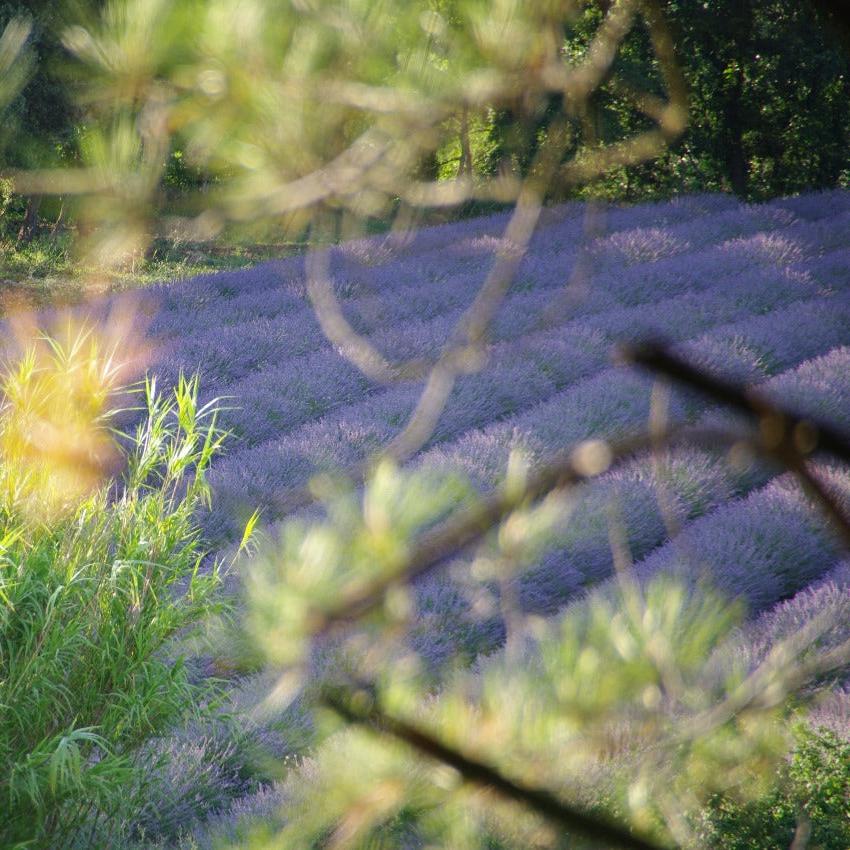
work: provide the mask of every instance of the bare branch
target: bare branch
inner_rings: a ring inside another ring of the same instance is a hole
[[[511,174],[497,176],[480,185],[468,175],[448,180],[431,182],[411,181],[401,188],[400,195],[404,200],[413,205],[423,207],[451,207],[470,200],[509,202],[516,198],[521,188],[522,182]]]
[[[383,450],[382,455],[399,462],[409,459],[424,445],[433,433],[456,382],[457,370],[451,363],[452,357],[459,352],[450,352],[431,369],[415,407],[403,429],[391,440]]]
[[[488,328],[507,293],[538,222],[545,196],[555,174],[565,184],[582,184],[613,167],[639,162],[655,155],[684,128],[684,88],[672,51],[672,43],[662,14],[650,3],[642,4],[660,63],[674,66],[663,71],[671,100],[669,104],[654,104],[660,127],[604,149],[595,148],[562,167],[561,161],[568,142],[569,124],[565,116],[553,123],[518,194],[514,212],[503,237],[510,249],[499,254],[475,299],[454,330],[439,360],[431,367],[422,394],[406,425],[387,446],[384,454],[401,461],[413,455],[430,437],[463,366],[469,362],[469,353],[480,349]],[[418,377],[426,365],[421,361],[393,365],[362,335],[357,333],[346,320],[327,276],[327,256],[321,253],[308,263],[308,291],[323,330],[342,352],[369,377],[384,382]],[[584,113],[587,99],[610,67],[620,43],[630,29],[640,3],[635,0],[621,0],[612,5],[581,63],[568,70],[559,65],[564,76],[557,78],[558,86],[566,89],[569,113]],[[401,193],[406,200],[417,204],[458,202],[476,191],[472,179],[467,175],[445,184],[416,184]],[[512,178],[500,186],[495,181],[491,186],[509,194],[516,186]],[[543,75],[554,73],[552,64]]]
[[[338,196],[350,195],[362,189],[369,172],[378,165],[392,151],[393,143],[376,132],[373,127],[363,133],[346,149],[324,167],[282,186],[275,185],[265,203],[265,213],[271,215],[280,215],[316,205]],[[251,218],[256,217],[256,210],[251,210]]]
[[[642,0],[643,13],[648,25],[650,38],[657,58],[669,100],[667,111],[657,119],[662,133],[669,143],[679,136],[684,130],[687,124],[688,108],[688,94],[686,82],[676,58],[675,43],[663,12],[657,0]]]
[[[504,234],[504,241],[508,248],[498,253],[488,275],[471,305],[457,323],[443,352],[428,374],[425,387],[406,425],[385,449],[384,454],[397,460],[406,459],[416,452],[430,437],[460,372],[470,371],[470,364],[482,361],[473,355],[481,350],[486,332],[508,291],[539,219],[546,184],[558,166],[565,144],[563,126],[554,128],[538,153]],[[346,320],[327,276],[327,251],[311,252],[307,259],[308,291],[322,329],[347,357],[367,374],[377,380],[392,381],[416,376],[422,365],[421,361],[404,364],[390,364],[365,336],[357,333]]]
[[[689,442],[714,447],[741,441],[741,436],[730,431],[697,431],[673,426],[662,429],[655,427],[645,433],[609,444],[601,441],[584,442],[572,450],[553,456],[530,478],[521,492],[497,492],[457,514],[422,538],[398,572],[352,588],[332,609],[313,612],[312,627],[316,635],[338,624],[357,619],[380,605],[387,591],[394,586],[412,581],[438,567],[450,556],[476,541],[516,508],[550,493],[579,485],[640,451]],[[850,540],[850,523],[835,500],[811,474],[802,461],[802,455],[823,450],[850,462],[850,443],[827,426],[798,418],[750,390],[719,380],[679,360],[662,348],[649,345],[625,351],[627,359],[687,384],[749,413],[755,413],[762,419],[759,437],[750,441],[753,450],[791,468],[803,482],[808,492],[824,507],[833,523]],[[588,452],[594,453],[599,462],[588,467]]]
[[[0,173],[0,177],[11,179],[18,193],[30,195],[49,195],[53,194],[70,195],[80,195],[92,193],[99,193],[109,196],[114,192],[116,179],[99,168],[66,168],[25,171],[14,170]]]
[[[386,448],[385,454],[397,460],[405,459],[418,451],[431,435],[464,363],[469,361],[470,353],[482,351],[486,333],[508,292],[539,221],[547,185],[557,170],[566,145],[566,122],[562,120],[554,125],[538,152],[504,233],[503,242],[507,247],[498,253],[484,282],[472,303],[455,327],[444,352],[433,368],[415,409],[405,426]]]
[[[817,477],[796,448],[790,448],[776,454],[794,474],[809,497],[820,506],[834,532],[841,540],[845,548],[850,552],[850,520],[839,502]]]
[[[809,417],[802,417],[782,407],[755,390],[711,375],[688,363],[657,342],[648,342],[637,346],[620,348],[620,354],[624,362],[633,363],[655,373],[664,374],[713,398],[720,403],[757,418],[766,449],[773,450],[782,445],[789,445],[805,457],[817,452],[824,452],[850,464],[850,439],[829,425]]]
[[[385,383],[422,377],[427,371],[427,364],[420,360],[399,364],[391,364],[366,337],[356,332],[344,316],[341,306],[333,291],[329,275],[329,253],[327,248],[318,248],[310,251],[305,260],[307,276],[307,289],[309,297],[322,330],[329,340],[338,348],[340,353],[372,380]]]
[[[656,105],[659,127],[604,149],[598,148],[564,166],[559,165],[566,143],[567,124],[563,119],[552,126],[518,198],[517,205],[504,237],[505,242],[518,247],[515,255],[500,255],[456,333],[464,333],[465,341],[456,337],[432,372],[425,390],[408,424],[387,448],[386,454],[403,459],[418,450],[433,430],[454,383],[455,375],[450,366],[450,357],[465,346],[479,344],[511,284],[522,256],[538,223],[544,196],[555,173],[566,184],[585,183],[612,167],[637,163],[652,157],[683,131],[686,120],[686,89],[673,52],[673,43],[663,15],[653,2],[645,2],[644,11],[671,101],[666,106]],[[621,2],[613,5],[591,46],[584,64],[570,74],[578,80],[569,97],[571,112],[582,111],[587,98],[613,60],[618,45],[632,25],[635,3]]]
[[[821,506],[829,521],[846,548],[850,549],[850,519],[841,505],[808,468],[805,458],[816,450],[826,452],[850,464],[850,439],[834,430],[830,425],[799,416],[778,406],[757,391],[711,376],[675,356],[667,349],[656,343],[646,343],[640,347],[622,349],[624,359],[671,378],[696,389],[720,402],[756,418],[759,426],[758,450],[763,454],[772,457],[794,473],[809,496]]]
[[[611,4],[605,18],[596,33],[582,61],[578,64],[571,67],[565,67],[562,63],[552,64],[544,70],[544,79],[552,89],[561,90],[569,101],[576,106],[584,104],[592,93],[601,83],[611,67],[621,43],[631,29],[640,3],[636,0],[618,0]]]

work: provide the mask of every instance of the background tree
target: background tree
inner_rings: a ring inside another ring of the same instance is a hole
[[[73,90],[62,72],[68,56],[61,43],[61,33],[66,20],[67,11],[63,5],[43,0],[22,3],[17,0],[6,0],[0,4],[0,29],[15,18],[30,21],[31,30],[28,44],[31,63],[29,78],[9,108],[4,129],[3,163],[8,168],[31,169],[48,167],[74,161],[77,152],[82,115]],[[39,233],[42,195],[29,195],[21,208],[7,211],[6,228],[17,226],[17,239],[28,242]],[[52,213],[58,218],[62,203],[54,201]]]
[[[672,0],[664,6],[674,30],[689,91],[689,129],[660,160],[615,171],[594,189],[614,198],[634,199],[651,196],[664,196],[683,191],[730,191],[749,199],[762,199],[805,190],[839,185],[848,179],[850,163],[850,60],[827,20],[808,3],[790,4],[765,0],[698,2]],[[596,98],[601,139],[606,143],[640,127],[642,120],[623,96],[623,84],[643,90],[652,89],[654,59],[643,28],[639,24],[625,41],[615,63],[618,85],[603,84]],[[498,111],[489,116],[486,136],[480,142],[491,171],[507,157],[520,167],[545,131],[548,112],[544,111],[523,121],[512,111]],[[592,2],[565,35],[565,47],[571,56],[580,56],[608,3]]]
[[[681,145],[691,147],[696,158],[705,157],[709,169],[741,197],[760,198],[837,185],[846,173],[850,138],[850,66],[848,56],[809,5],[749,0],[739,3],[669,3],[672,21],[677,30],[692,95],[692,128]]]

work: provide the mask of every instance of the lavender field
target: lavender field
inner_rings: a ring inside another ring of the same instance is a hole
[[[850,431],[850,194],[835,191],[746,206],[726,196],[699,196],[606,211],[604,234],[586,242],[582,204],[549,208],[493,327],[483,371],[460,378],[430,440],[408,464],[414,469],[459,470],[482,493],[503,482],[511,452],[520,448],[533,466],[548,454],[589,438],[616,438],[645,428],[650,415],[653,381],[613,360],[616,344],[661,335],[694,364],[755,386],[782,403]],[[294,258],[160,286],[151,291],[149,335],[156,345],[152,372],[167,386],[183,371],[199,371],[206,399],[225,397],[224,423],[232,432],[228,450],[212,467],[213,508],[201,518],[205,531],[220,550],[232,545],[254,508],[271,534],[288,512],[287,494],[302,487],[319,471],[349,468],[380,450],[402,428],[422,389],[415,381],[384,386],[368,379],[326,341],[307,299],[302,258]],[[740,651],[755,665],[771,640],[826,610],[843,619],[850,573],[832,533],[789,475],[758,464],[734,465],[720,452],[690,448],[667,451],[663,464],[640,456],[602,476],[577,504],[550,551],[514,578],[512,591],[524,611],[548,617],[568,606],[585,605],[587,593],[604,593],[614,568],[605,506],[615,500],[638,578],[672,572],[690,581],[707,576],[724,594],[745,599],[751,621],[740,636]],[[347,317],[390,360],[435,357],[478,289],[501,242],[503,214],[418,230],[404,244],[376,236],[332,249],[332,280]],[[141,817],[148,832],[166,842],[188,828],[198,846],[211,846],[216,830],[274,811],[292,787],[246,780],[239,748],[219,729],[183,731],[157,745],[170,754],[162,794]],[[499,652],[507,632],[497,604],[483,617],[470,579],[455,567],[421,581],[416,590],[417,617],[407,639],[436,671],[455,660]],[[297,708],[259,721],[249,709],[265,690],[267,679],[257,675],[233,680],[233,706],[245,713],[246,734],[282,757],[303,752],[309,721]],[[672,420],[710,425],[733,423],[733,417],[694,394],[672,391],[666,413]],[[849,736],[850,695],[840,690],[819,709],[819,722]],[[850,471],[835,467],[822,470],[830,490],[850,505]],[[586,276],[566,288],[582,251]],[[301,779],[309,783],[309,760]]]

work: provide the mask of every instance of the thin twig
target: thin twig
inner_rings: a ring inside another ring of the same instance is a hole
[[[811,499],[819,504],[830,525],[846,549],[850,550],[850,521],[840,503],[816,476],[809,467],[805,460],[797,452],[789,451],[782,459],[788,468],[792,471],[799,481],[803,489]]]
[[[417,579],[438,567],[450,557],[476,541],[522,504],[536,501],[552,491],[565,490],[583,483],[639,452],[686,442],[717,446],[741,442],[741,436],[730,431],[694,430],[672,426],[660,431],[656,429],[611,443],[593,441],[554,455],[530,476],[525,488],[519,492],[496,492],[458,513],[421,538],[401,570],[353,588],[335,607],[313,613],[313,633],[320,634],[340,623],[356,620],[379,606],[390,588]],[[825,425],[795,416],[747,388],[715,378],[680,360],[659,346],[645,346],[626,353],[630,360],[701,390],[721,401],[760,418],[761,426],[758,439],[747,439],[751,449],[788,467],[798,476],[807,492],[820,504],[845,541],[850,545],[850,524],[841,506],[807,468],[803,455],[822,450],[850,461],[850,447],[842,436]],[[587,464],[588,451],[597,453],[598,464],[590,469]]]
[[[846,667],[850,660],[850,639],[827,651],[821,651],[809,659],[802,659],[802,655],[816,643],[834,623],[828,612],[822,610],[788,637],[773,646],[765,658],[721,702],[697,714],[685,722],[676,734],[676,740],[683,742],[704,735],[707,730],[719,727],[748,708],[771,709],[778,705],[791,693],[800,689],[819,677]]]
[[[429,371],[423,392],[406,424],[385,448],[385,455],[400,461],[409,458],[421,448],[433,432],[460,372],[479,369],[484,359],[480,356],[484,338],[514,279],[521,260],[536,229],[545,196],[556,176],[565,184],[584,183],[613,166],[643,161],[668,143],[684,129],[686,94],[663,13],[649,0],[619,0],[610,6],[582,62],[567,69],[555,50],[543,74],[544,87],[555,88],[565,95],[564,112],[551,124],[526,178],[519,187],[514,211],[503,237],[509,249],[498,254],[483,285],[455,328],[441,356]],[[646,20],[654,48],[663,66],[662,73],[670,102],[658,106],[658,128],[603,149],[594,145],[590,154],[563,165],[562,160],[570,142],[570,120],[586,113],[587,100],[610,70],[620,44],[631,29],[639,9]],[[424,363],[393,364],[346,320],[329,280],[326,250],[307,258],[308,292],[322,328],[343,354],[370,377],[385,382],[416,377]]]

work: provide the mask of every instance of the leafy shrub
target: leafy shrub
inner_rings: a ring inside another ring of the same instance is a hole
[[[0,221],[2,221],[12,200],[13,196],[14,185],[12,180],[8,178],[0,178]]]
[[[808,846],[812,848],[833,848],[850,846],[850,743],[824,728],[816,729],[801,725],[796,732],[796,747],[773,788],[755,801],[743,805],[724,799],[715,800],[707,813],[707,844],[720,850],[764,850],[790,846],[798,829],[801,835],[808,832]]]
[[[152,381],[145,385],[146,417],[134,433],[123,438],[123,475],[114,485],[101,480],[82,490],[72,474],[73,465],[97,464],[109,428],[107,396],[113,388],[109,353],[98,354],[83,334],[67,346],[53,340],[48,354],[37,358],[33,349],[6,370],[0,422],[0,469],[3,488],[0,509],[0,767],[0,844],[60,847],[90,842],[98,829],[108,828],[111,813],[126,807],[128,788],[146,792],[141,770],[152,773],[149,761],[133,757],[140,745],[178,721],[214,703],[212,686],[192,683],[179,642],[216,604],[211,597],[219,583],[219,564],[207,565],[193,513],[210,496],[205,474],[223,439],[214,405],[198,405],[198,379],[181,379],[171,395],[160,393]],[[77,454],[64,454],[60,422],[47,413],[61,411]]]

